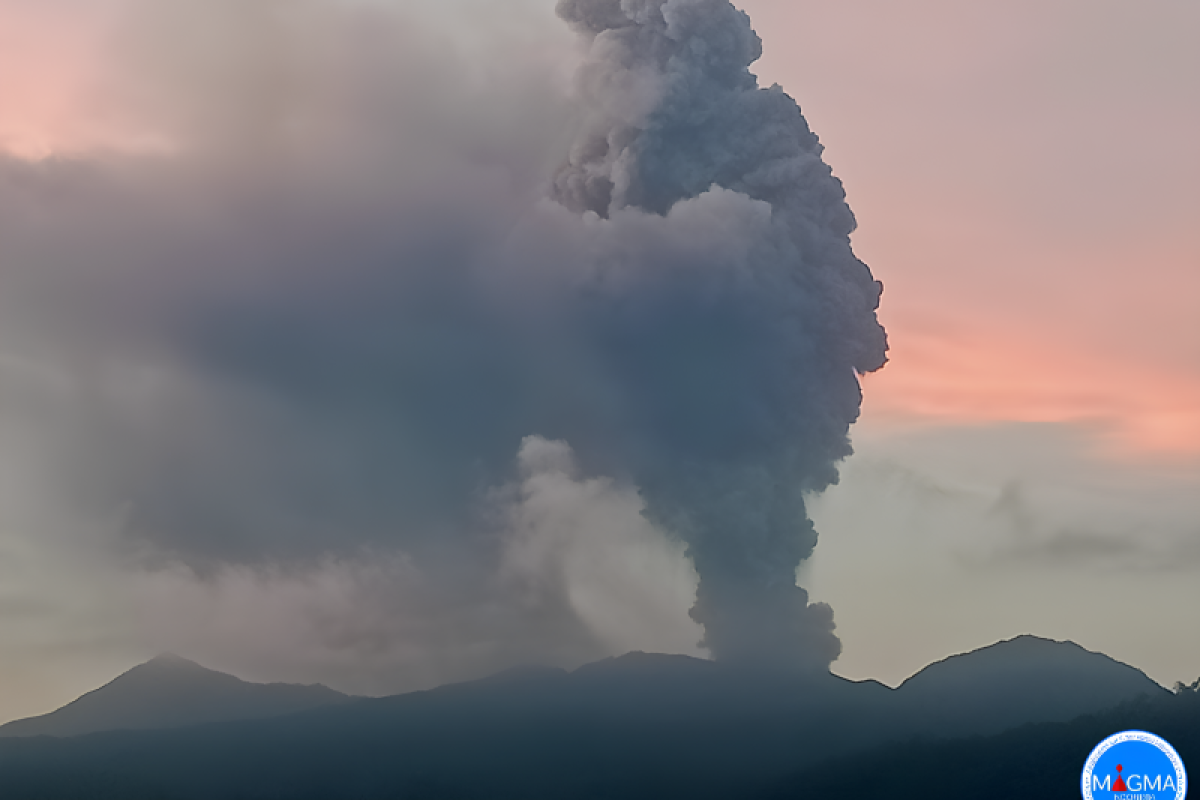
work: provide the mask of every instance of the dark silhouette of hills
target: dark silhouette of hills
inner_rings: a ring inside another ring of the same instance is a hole
[[[1115,705],[1142,694],[1162,696],[1168,693],[1139,670],[1104,655],[1088,651],[1072,642],[1061,642],[1025,635],[931,664],[904,682],[897,691],[916,730],[946,736],[995,733],[1030,722],[1063,721]]]
[[[568,671],[530,667],[428,691],[329,706],[282,717],[211,724],[171,730],[111,732],[61,739],[25,738],[0,741],[0,796],[55,798],[288,798],[292,800],[392,798],[745,798],[769,792],[788,777],[855,752],[883,753],[888,746],[929,735],[935,720],[946,720],[953,731],[990,731],[1018,716],[1022,722],[1066,719],[1091,701],[1093,713],[1139,696],[1161,699],[1170,695],[1139,672],[1070,644],[1023,637],[933,665],[895,691],[874,681],[854,682],[826,674],[805,676],[736,668],[688,657],[633,653]],[[1089,690],[1059,703],[1064,663]],[[795,795],[809,797],[854,797],[837,793]]]
[[[1200,763],[1200,695],[1193,690],[1173,695],[1144,696],[1100,713],[1080,716],[1071,721],[1022,726],[993,736],[950,739],[913,739],[834,759],[799,771],[752,800],[791,800],[795,798],[888,798],[892,800],[1012,800],[1057,800],[1079,796],[1079,776],[1090,751],[1107,736],[1123,730],[1149,730],[1171,742],[1186,766]]]
[[[46,715],[13,721],[0,727],[0,736],[73,736],[101,731],[174,728],[209,722],[271,717],[349,701],[355,699],[321,685],[269,684],[249,683],[231,675],[207,669],[191,661],[168,653],[129,670],[109,683]]]

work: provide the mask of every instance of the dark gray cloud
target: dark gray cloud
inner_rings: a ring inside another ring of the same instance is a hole
[[[886,341],[874,315],[881,289],[849,247],[853,216],[796,104],[777,87],[760,90],[747,68],[760,51],[748,19],[724,0],[620,2],[559,2],[559,12],[586,40],[573,99],[537,57],[489,71],[486,50],[460,65],[410,19],[369,6],[169,3],[140,17],[128,31],[132,108],[151,109],[173,151],[0,165],[0,330],[6,338],[5,413],[40,429],[38,456],[64,504],[81,514],[121,518],[118,548],[173,575],[225,585],[272,585],[273,566],[402,551],[415,567],[386,573],[401,582],[431,581],[444,589],[385,589],[386,580],[349,567],[333,569],[337,585],[365,585],[363,605],[409,610],[405,616],[331,613],[322,646],[389,650],[405,640],[498,663],[525,655],[563,660],[599,654],[621,637],[597,634],[613,603],[588,604],[563,581],[565,561],[548,560],[533,600],[501,578],[520,542],[521,495],[496,513],[496,487],[521,486],[528,436],[570,447],[576,487],[599,475],[641,492],[595,502],[637,510],[685,545],[700,578],[692,614],[716,656],[826,667],[840,651],[828,606],[810,605],[794,574],[817,542],[802,495],[833,484],[862,400],[856,374],[882,367]],[[202,46],[164,52],[177,25],[234,51],[220,60]],[[480,656],[479,643],[505,638],[509,649]]]
[[[653,312],[610,325],[627,336],[616,361],[644,419],[627,458],[647,500],[650,517],[685,539],[701,580],[692,616],[706,626],[706,645],[720,658],[828,664],[839,653],[828,606],[808,604],[806,593],[795,585],[795,570],[817,542],[801,495],[836,482],[835,464],[850,453],[847,431],[858,415],[861,396],[855,374],[881,368],[887,346],[875,316],[881,288],[851,250],[848,237],[855,226],[841,186],[821,159],[821,147],[792,100],[777,87],[761,90],[747,68],[762,52],[746,15],[722,0],[629,3],[561,0],[558,12],[592,41],[579,81],[590,114],[565,166],[555,178],[556,197],[568,207],[612,220],[627,212],[664,214],[669,225],[695,196],[724,206],[717,216],[735,220],[747,199],[762,209],[747,249],[706,276],[694,268],[639,301]]]
[[[1076,527],[1079,523],[1064,524],[1052,510],[1030,501],[1022,484],[1013,480],[1005,485],[987,513],[988,521],[999,525],[1001,535],[986,553],[976,552],[967,557],[968,563],[994,567],[1027,566],[1084,569],[1130,573],[1194,568],[1200,549],[1200,533],[1191,521],[1181,522],[1181,515],[1170,514],[1174,509],[1159,509],[1158,515],[1124,513],[1090,521],[1090,527]]]

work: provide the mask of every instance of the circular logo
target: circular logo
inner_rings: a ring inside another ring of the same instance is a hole
[[[1131,730],[1109,736],[1094,748],[1086,762],[1081,779],[1082,797],[1086,800],[1107,800],[1112,797],[1121,800],[1184,800],[1186,793],[1186,774],[1182,760],[1171,745],[1156,735],[1142,731]]]

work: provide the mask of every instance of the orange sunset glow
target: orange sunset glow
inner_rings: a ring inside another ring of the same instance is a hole
[[[762,26],[766,52],[758,74],[793,91],[823,142],[860,221],[854,248],[886,285],[881,310],[893,348],[887,368],[866,378],[864,417],[884,426],[991,423],[1007,421],[1080,423],[1091,427],[1107,457],[1200,456],[1200,323],[1194,309],[1200,281],[1200,108],[1194,99],[1200,52],[1182,43],[1198,17],[1194,5],[1166,3],[1150,8],[1110,2],[1016,3],[985,7],[935,0],[902,7],[874,0],[832,6],[747,0],[744,7]]]
[[[1083,423],[1093,425],[1105,441],[1109,455],[1158,453],[1190,457],[1200,455],[1200,379],[1184,373],[1157,372],[1131,364],[1117,364],[1064,348],[1009,342],[999,344],[973,332],[951,337],[892,326],[893,336],[903,335],[905,344],[896,349],[886,370],[864,377],[866,400],[864,414],[875,415],[877,424],[983,424],[1006,421]]]
[[[5,98],[0,108],[0,147],[21,157],[36,159],[98,143],[98,120],[86,108],[89,85],[101,64],[98,39],[101,35],[99,19],[86,13],[87,9],[53,3],[6,2],[0,5],[0,97]]]

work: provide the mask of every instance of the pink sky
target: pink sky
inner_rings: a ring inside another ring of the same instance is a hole
[[[24,157],[38,158],[57,152],[105,144],[124,133],[108,130],[102,114],[90,106],[89,94],[101,72],[101,46],[113,3],[99,2],[87,4],[57,0],[33,2],[29,0],[0,0],[0,95],[5,98],[0,110],[0,147]]]
[[[867,380],[867,414],[882,414],[898,422],[1085,421],[1100,424],[1114,448],[1200,457],[1200,318],[1193,309],[1200,284],[1200,52],[1200,8],[1193,3],[1021,2],[982,5],[939,0],[901,4],[872,0],[819,3],[744,0],[766,47],[758,72],[765,82],[778,81],[796,97],[819,136],[861,222],[855,248],[887,286],[882,311],[893,345],[891,366]]]

